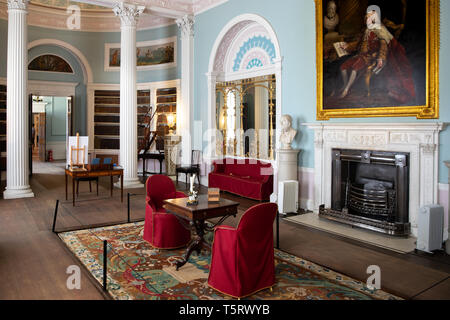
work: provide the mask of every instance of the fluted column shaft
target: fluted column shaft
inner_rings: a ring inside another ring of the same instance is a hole
[[[128,188],[137,187],[143,187],[139,181],[137,173],[138,166],[137,147],[138,140],[137,136],[138,132],[137,127],[137,95],[136,74],[137,70],[136,59],[136,27],[138,18],[145,8],[121,3],[113,9],[116,15],[120,17],[121,21],[121,43],[120,66],[120,163],[124,170],[124,186]]]
[[[176,22],[181,32],[182,59],[181,74],[181,104],[179,108],[177,106],[177,132],[182,138],[181,142],[182,146],[182,164],[190,164],[191,160],[192,139],[191,134],[191,123],[193,107],[194,75],[194,19],[192,15],[187,15],[176,20]]]
[[[27,85],[27,64],[28,60],[27,53],[27,0],[8,0],[8,36],[7,59],[7,185],[4,194],[4,199],[11,199],[29,197],[35,197],[29,185],[29,151],[28,147],[29,129],[28,112]]]

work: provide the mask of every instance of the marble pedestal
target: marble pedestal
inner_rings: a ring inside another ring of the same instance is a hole
[[[179,148],[181,144],[181,137],[176,135],[166,135],[164,138],[164,149],[165,157],[166,173],[168,176],[172,176],[176,175],[176,166],[178,162]],[[188,152],[186,153],[190,154],[190,150],[185,150]]]
[[[277,152],[277,183],[289,180],[298,180],[298,155],[300,150],[290,149],[279,149],[275,152]]]

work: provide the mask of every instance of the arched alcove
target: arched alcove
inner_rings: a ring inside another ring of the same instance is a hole
[[[74,96],[73,123],[73,130],[83,135],[87,133],[87,88],[86,84],[89,83],[88,77],[92,77],[92,73],[89,65],[80,52],[72,51],[72,46],[58,40],[47,39],[43,39],[44,41],[39,40],[31,42],[28,47],[28,61],[31,62],[36,58],[45,55],[53,55],[59,57],[68,63],[73,70],[72,73],[42,71],[28,70],[29,86],[28,84],[29,93],[42,96]]]
[[[282,60],[279,42],[275,32],[270,23],[262,17],[254,14],[245,14],[236,17],[229,22],[218,35],[211,51],[207,76],[208,86],[208,129],[212,130],[216,129],[216,82],[233,81],[271,75],[275,75],[276,83],[276,128],[279,128],[278,122],[281,116],[282,104],[282,79],[281,75],[282,69]],[[279,141],[279,130],[275,130],[275,141]]]

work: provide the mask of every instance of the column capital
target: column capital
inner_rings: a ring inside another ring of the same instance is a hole
[[[7,0],[8,11],[9,10],[13,9],[18,10],[27,10],[27,8],[29,0]]]
[[[121,21],[121,26],[134,27],[136,27],[139,16],[142,14],[145,9],[145,6],[139,6],[128,4],[122,2],[117,4],[113,7],[113,11],[115,15],[120,17]]]
[[[186,15],[176,20],[176,22],[182,33],[182,36],[187,37],[192,36],[193,38],[194,34],[194,23],[195,23],[193,15]]]

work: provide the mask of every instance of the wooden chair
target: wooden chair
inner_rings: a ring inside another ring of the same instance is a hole
[[[176,182],[178,186],[178,177],[179,173],[184,173],[186,178],[186,188],[188,188],[188,175],[196,174],[196,175],[198,182],[199,186],[200,184],[200,170],[201,156],[202,154],[200,150],[192,150],[191,159],[191,165],[187,166],[177,166],[176,171]]]
[[[76,179],[76,195],[78,198],[79,190],[79,182],[82,181],[88,181],[89,183],[89,191],[92,192],[92,187],[91,183],[92,181],[96,181],[96,185],[97,197],[99,194],[99,186],[98,188],[99,181],[98,177],[90,177],[88,178],[80,178]]]

